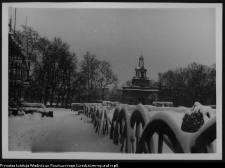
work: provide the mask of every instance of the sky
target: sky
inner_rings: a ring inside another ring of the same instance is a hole
[[[25,7],[16,8],[16,29],[22,30],[21,25],[25,25],[27,15],[27,26],[31,27],[35,30],[39,32],[40,36],[45,37],[51,40],[55,37],[59,37],[70,45],[70,51],[76,53],[79,61],[81,61],[88,50],[90,54],[95,54],[97,59],[109,61],[112,65],[114,73],[118,75],[119,81],[119,85],[122,85],[125,81],[130,80],[135,76],[135,69],[138,65],[139,58],[142,54],[144,58],[144,64],[147,69],[147,75],[150,79],[157,80],[159,72],[165,72],[171,69],[175,69],[181,67],[187,67],[190,63],[195,62],[209,66],[216,63],[216,16],[214,8],[122,8],[34,8],[36,7],[29,8]],[[15,8],[9,8],[8,19],[12,17],[14,28],[15,12]]]

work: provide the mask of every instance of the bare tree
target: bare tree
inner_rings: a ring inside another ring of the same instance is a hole
[[[122,94],[121,90],[118,86],[118,82],[114,82],[114,84],[111,90],[110,89],[109,100],[112,101],[117,102],[121,102],[122,100]]]
[[[50,97],[51,106],[57,96],[57,105],[61,100],[63,105],[65,99],[66,104],[67,104],[70,91],[73,83],[76,78],[72,79],[73,75],[77,69],[77,61],[75,53],[70,53],[69,49],[69,45],[65,42],[64,42],[59,38],[55,38],[51,41],[44,37],[43,38],[39,36],[38,32],[29,27],[21,26],[25,29],[21,32],[21,36],[24,36],[23,41],[27,51],[26,52],[31,60],[30,82],[31,84],[30,90],[33,96],[33,100],[35,96],[39,98],[35,100],[46,104]]]
[[[96,85],[97,85],[96,81],[97,75],[97,69],[99,65],[99,61],[97,60],[95,55],[90,55],[88,51],[84,56],[84,58],[82,62],[81,63],[81,71],[86,81],[86,87],[87,87],[86,91],[86,95],[88,95],[88,102],[92,101],[91,100],[91,97],[92,93],[96,90]]]
[[[169,70],[166,72],[157,74],[159,75],[158,81],[161,92],[161,100],[164,100],[173,101],[175,105],[179,105],[192,106],[195,101],[199,101],[203,104],[208,104],[211,102],[216,102],[214,101],[209,101],[211,100],[215,100],[215,83],[216,79],[215,74],[216,74],[215,65],[211,67],[208,67],[208,66],[195,63],[191,63],[187,68],[178,68],[174,70]]]
[[[111,66],[110,62],[105,61],[103,60],[104,61],[99,61],[99,65],[97,70],[98,74],[97,80],[100,91],[100,92],[102,99],[103,100],[104,100],[105,90],[106,87],[111,84],[118,81],[118,79],[117,75],[114,74],[112,70],[112,66]]]

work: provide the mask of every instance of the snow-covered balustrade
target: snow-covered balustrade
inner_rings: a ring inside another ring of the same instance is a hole
[[[88,114],[86,114],[88,118],[91,118],[91,116],[93,104],[89,104],[88,106],[87,113]]]
[[[111,121],[112,125],[111,123],[110,134],[110,139],[113,139],[113,143],[115,144],[116,138],[114,138],[118,135],[114,135],[117,133],[117,130],[115,130],[117,121],[117,119],[119,115],[121,108],[120,104],[119,106],[116,107],[113,113],[113,115]]]
[[[91,121],[93,124],[95,128],[97,122],[96,115],[98,107],[98,105],[94,103],[92,106],[91,111],[91,115],[92,121]]]
[[[100,130],[101,120],[102,115],[103,117],[102,113],[102,109],[103,107],[99,105],[97,108],[97,110],[96,110],[94,118],[95,118],[94,126],[95,128],[95,132],[99,134]]]
[[[121,151],[124,151],[128,153],[130,152],[130,119],[131,114],[130,114],[128,110],[128,106],[126,105],[121,105],[119,109],[120,109],[119,113],[117,114],[116,125],[115,123],[114,134],[113,141],[115,145],[121,144]]]
[[[123,104],[127,106],[127,109],[129,113],[132,113],[134,110],[136,106],[137,105],[131,105]]]
[[[162,151],[162,141],[165,134],[168,138],[167,137],[168,142],[172,145],[168,145],[173,148],[171,150],[175,153],[199,153],[206,152],[205,148],[209,153],[209,151],[213,151],[212,143],[216,138],[216,116],[214,116],[207,121],[197,132],[193,133],[185,132],[181,130],[181,121],[177,121],[173,118],[176,117],[177,119],[176,113],[171,111],[169,112],[162,111],[164,112],[161,112],[155,113],[145,126],[139,143],[138,144],[137,151],[135,152],[140,153],[145,152],[154,153],[156,149],[152,148],[150,144],[152,140],[151,139],[154,133],[158,133],[160,138],[159,137],[158,144],[158,152],[161,153]]]
[[[94,108],[92,115],[92,119],[94,126],[96,129],[96,133],[97,131],[98,135],[104,134],[103,135],[109,134],[111,133],[111,129],[113,126],[111,127],[111,126],[113,123],[113,116],[115,109],[116,108],[112,108],[108,109],[106,106],[98,105],[100,104],[95,104]]]
[[[90,113],[91,108],[91,104],[89,103],[85,103],[83,109],[84,111],[84,113],[88,118]]]
[[[146,107],[141,104],[137,105],[138,106],[132,105],[123,104],[114,111],[116,112],[114,116],[116,116],[117,116],[117,120],[116,117],[114,117],[114,121],[115,125],[114,130],[114,134],[113,141],[115,145],[121,144],[121,151],[124,151],[128,153],[132,152],[135,153],[136,147],[135,147],[139,140],[141,136],[143,128],[145,124],[148,120],[148,114],[147,114],[149,111]]]
[[[141,153],[145,152],[150,153],[156,153],[155,147],[150,144],[156,144],[153,141],[153,136],[156,132],[158,135],[158,153],[162,153],[163,141],[165,142],[174,153],[205,153],[214,152],[213,142],[216,138],[216,112],[209,107],[198,104],[197,106],[193,106],[193,108],[183,113],[172,111],[161,111],[153,112],[153,115],[149,115],[149,121],[145,126],[139,142],[137,148],[137,153]],[[188,117],[188,120],[194,120],[188,123],[192,127],[199,127],[194,131],[188,130],[187,128],[185,131],[183,126],[187,120],[184,119]],[[199,125],[200,118],[203,122]],[[196,118],[192,116],[203,116]]]
[[[110,128],[112,123],[111,119],[112,119],[109,115],[108,110],[107,112],[107,108],[106,106],[102,106],[101,108],[101,112],[99,116],[99,128],[98,132],[99,136],[101,134],[105,135],[110,133]]]
[[[84,114],[86,114],[87,107],[87,103],[84,103],[83,110]]]
[[[156,153],[154,152],[163,153],[163,144],[165,144],[175,153],[197,153],[214,152],[213,146],[212,142],[216,139],[216,110],[207,106],[203,106],[196,102],[192,108],[178,107],[179,108],[171,107],[156,107],[139,104],[137,106],[124,104],[120,104],[115,108],[109,109],[105,106],[99,105],[92,105],[92,120],[98,134],[109,134],[109,138],[112,139],[115,145],[121,145],[121,151],[128,153]],[[155,143],[159,146],[156,148]],[[155,136],[157,136],[157,142],[155,137]]]
[[[140,105],[137,105],[132,113],[130,120],[130,135],[131,147],[130,151],[133,153],[136,153],[136,149],[142,134],[143,130],[144,127],[149,120],[150,116],[149,114],[149,110],[144,106],[142,104],[138,104]]]
[[[78,114],[83,113],[84,113],[85,109],[84,111],[85,106],[84,108],[85,105],[82,103],[71,103],[71,111],[78,111]]]

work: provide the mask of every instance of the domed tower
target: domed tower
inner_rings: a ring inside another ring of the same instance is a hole
[[[144,59],[142,55],[141,56],[139,59],[139,63],[138,67],[135,68],[136,74],[136,78],[146,78],[146,74],[147,70],[148,69],[144,68]]]
[[[148,77],[146,77],[147,70],[144,66],[144,59],[142,55],[141,55],[139,59],[139,62],[138,67],[135,68],[136,75],[135,76],[134,78],[133,76],[132,82],[132,86],[134,86],[149,87],[150,85],[150,81]]]
[[[123,98],[123,103],[128,104],[136,104],[140,103],[145,104],[152,104],[152,102],[158,100],[158,95],[159,89],[156,87],[151,87],[150,83],[150,79],[147,77],[146,76],[147,70],[144,66],[144,59],[142,55],[141,55],[139,59],[139,61],[138,65],[135,69],[135,71],[136,75],[132,78],[132,85],[130,86],[124,86],[122,90]]]

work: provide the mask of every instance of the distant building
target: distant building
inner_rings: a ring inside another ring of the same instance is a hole
[[[139,65],[135,69],[136,74],[135,77],[133,77],[131,86],[126,86],[122,88],[122,99],[123,103],[127,104],[131,104],[135,105],[141,103],[144,105],[151,105],[153,101],[158,101],[159,97],[159,88],[157,87],[151,87],[150,83],[150,79],[147,77],[146,76],[147,70],[148,69],[144,68],[144,59],[142,55],[139,59]]]

